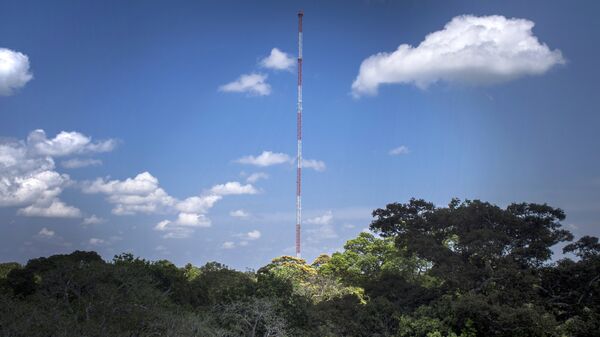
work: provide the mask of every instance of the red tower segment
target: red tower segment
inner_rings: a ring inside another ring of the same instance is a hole
[[[298,91],[297,114],[297,171],[296,194],[296,256],[301,258],[301,222],[302,218],[301,213],[301,206],[302,162],[302,82],[302,48],[303,42],[302,37],[302,26],[303,12],[302,10],[298,12]]]

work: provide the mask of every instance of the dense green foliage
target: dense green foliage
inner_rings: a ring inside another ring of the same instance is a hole
[[[14,263],[0,264],[0,336],[61,336],[303,336],[422,336],[426,337],[459,336],[600,336],[600,245],[597,238],[586,236],[563,247],[567,257],[552,263],[550,249],[557,244],[574,240],[572,235],[560,226],[565,216],[560,209],[534,204],[513,204],[504,209],[485,202],[452,200],[448,207],[437,207],[425,201],[414,199],[405,204],[395,203],[374,211],[371,230],[379,235],[364,233],[346,243],[342,252],[320,256],[310,264],[296,257],[282,256],[255,272],[238,272],[213,261],[199,268],[189,264],[180,268],[165,260],[150,262],[124,253],[107,262],[94,252],[76,252],[31,260],[24,266]]]

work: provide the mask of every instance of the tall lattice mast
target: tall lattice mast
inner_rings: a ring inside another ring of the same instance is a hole
[[[302,46],[303,42],[302,37],[302,24],[303,12],[302,10],[298,12],[298,91],[297,114],[297,170],[296,193],[296,256],[301,258],[301,222],[302,218],[301,211],[301,194],[302,172],[302,110],[303,112],[302,103]]]

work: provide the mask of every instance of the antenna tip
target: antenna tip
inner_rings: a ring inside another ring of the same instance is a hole
[[[299,10],[298,15],[300,17],[302,17],[304,14],[303,10]]]

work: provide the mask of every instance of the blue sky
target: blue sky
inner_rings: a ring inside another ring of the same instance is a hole
[[[329,254],[369,225],[371,209],[418,196],[444,206],[452,197],[486,200],[503,206],[514,201],[546,202],[567,211],[565,225],[577,235],[600,235],[600,155],[598,71],[600,25],[594,15],[600,8],[597,2],[535,1],[353,1],[260,2],[236,1],[0,1],[0,85],[0,260],[24,261],[39,256],[81,249],[95,249],[107,258],[124,250],[149,259],[165,258],[179,264],[217,260],[239,269],[259,267],[278,255],[294,253],[295,141],[297,9],[304,8],[304,157],[314,161],[303,173],[303,256],[310,260],[323,251]]]

